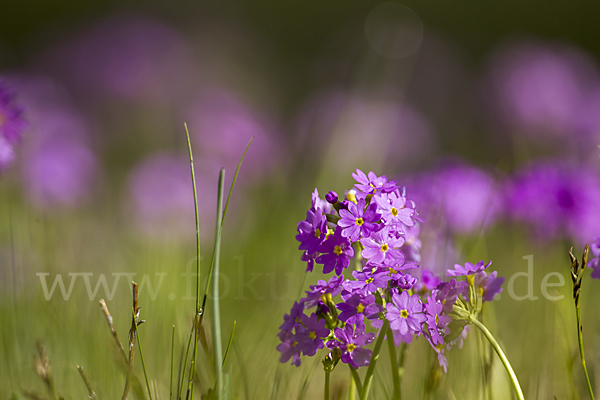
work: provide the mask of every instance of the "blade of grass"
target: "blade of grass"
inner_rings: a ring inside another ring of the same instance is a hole
[[[175,331],[175,327],[173,324],[172,328],[172,332],[171,361],[170,382],[170,395],[169,399],[172,400],[173,396],[173,385],[174,365],[174,345]]]
[[[180,367],[180,379],[179,394],[177,398],[178,400],[182,399],[182,392],[185,385],[185,373],[187,369],[187,364],[193,336],[194,332],[194,328],[195,324],[194,325],[195,317],[190,331],[187,347],[185,354],[185,358],[181,360],[183,364]]]
[[[137,327],[142,321],[138,321],[134,326],[139,351],[140,355],[140,358],[145,379],[146,386],[148,391],[148,395],[150,400],[153,400],[152,395],[150,388],[147,372],[144,359],[142,346],[141,341]],[[136,314],[134,309],[132,309],[134,318],[136,318]],[[139,310],[138,308],[138,312],[139,314]]]
[[[223,358],[221,338],[220,303],[219,281],[220,267],[220,253],[222,226],[223,204],[223,194],[225,173],[225,169],[221,169],[218,187],[217,216],[214,251],[214,260],[212,290],[212,307],[211,322],[213,334],[213,350],[216,380],[215,387],[216,399],[221,400],[223,395]]]
[[[223,361],[223,369],[224,367],[226,362],[232,343],[234,336],[236,326],[236,322],[234,319],[232,331],[230,337],[226,350],[224,354]]]
[[[200,233],[199,216],[195,175],[195,171],[193,159],[193,154],[189,132],[187,125],[184,123],[188,147],[190,162],[191,177],[192,181],[194,200],[195,219],[196,231],[196,247],[197,252],[196,257],[196,302],[195,317],[193,321],[194,342],[192,364],[190,368],[190,375],[186,397],[186,398],[190,397],[190,391],[193,399],[193,392],[195,368],[197,357],[197,345],[198,325],[197,327],[198,317],[201,313],[200,304],[200,263],[201,259],[200,240]],[[186,356],[186,365],[187,363],[187,354]]]

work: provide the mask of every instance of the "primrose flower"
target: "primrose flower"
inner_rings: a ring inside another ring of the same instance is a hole
[[[455,264],[454,270],[450,269],[447,270],[447,276],[461,276],[474,275],[486,269],[491,265],[492,261],[491,261],[486,265],[483,260],[474,265],[469,262],[465,263],[464,267],[459,264]]]
[[[339,295],[343,288],[342,285],[344,279],[343,275],[334,275],[328,280],[330,281],[319,280],[317,285],[310,285],[310,291],[306,291],[307,295],[305,298],[305,304],[306,308],[310,308],[316,305],[322,296],[329,294],[333,297]]]
[[[374,202],[367,207],[364,199],[360,199],[357,203],[349,202],[348,205],[348,210],[340,210],[341,220],[337,223],[342,229],[342,235],[349,238],[353,242],[358,241],[362,233],[363,237],[369,237],[372,231],[376,231],[379,227],[377,223],[380,219],[381,215],[377,213],[377,206]]]
[[[378,190],[380,194],[381,193],[386,193],[391,192],[397,188],[396,181],[387,181],[387,177],[384,175],[379,177],[372,171],[368,173],[368,177],[364,172],[358,169],[352,175],[358,183],[354,186],[364,193],[369,194],[375,194]]]
[[[388,225],[398,225],[403,224],[407,226],[413,226],[415,223],[412,217],[415,211],[406,205],[407,201],[406,197],[402,196],[398,190],[397,190],[386,195],[379,197],[374,197],[375,202],[379,205],[379,211],[382,215],[382,217]]]
[[[338,347],[342,353],[341,358],[342,362],[349,364],[356,369],[361,366],[367,366],[372,355],[372,351],[363,347],[368,345],[374,340],[375,334],[373,333],[364,333],[364,327],[358,327],[357,325],[356,331],[351,324],[347,323],[343,329],[337,327],[334,332],[336,340],[332,340],[328,342],[328,348]]]
[[[300,357],[302,350],[302,346],[297,342],[292,339],[294,335],[288,333],[283,337],[279,336],[282,342],[275,348],[282,353],[279,361],[282,363],[286,363],[291,357],[292,361],[292,365],[300,366],[301,362]]]
[[[404,239],[402,236],[398,237],[392,232],[391,232],[389,227],[385,227],[377,232],[374,232],[368,237],[361,239],[361,244],[366,247],[362,252],[363,257],[374,263],[381,264],[403,264],[405,257],[400,248],[404,243]]]
[[[317,315],[314,313],[309,317],[302,314],[302,324],[305,329],[303,329],[298,332],[292,337],[294,341],[298,343],[298,346],[304,355],[311,356],[315,355],[318,350],[324,347],[323,337],[324,339],[330,334],[330,330],[325,327],[325,319],[318,319]]]
[[[371,294],[363,296],[358,294],[354,294],[345,300],[345,302],[335,305],[341,312],[338,318],[342,321],[344,321],[350,324],[356,324],[359,320],[364,322],[364,316],[368,319],[378,319],[378,313],[382,311],[382,307],[378,304],[375,303],[375,296]]]
[[[424,308],[419,296],[415,294],[410,297],[407,291],[403,291],[399,296],[396,292],[392,296],[392,303],[387,303],[387,313],[386,317],[390,322],[390,328],[393,330],[397,330],[404,335],[408,333],[418,334],[422,332],[422,327],[427,318],[423,312]]]
[[[298,223],[297,228],[299,234],[295,237],[300,243],[299,250],[307,250],[309,254],[315,253],[321,244],[325,240],[327,229],[326,217],[322,213],[320,208],[317,208],[315,212],[308,210],[306,220]]]
[[[444,312],[448,314],[452,311],[453,306],[459,294],[464,293],[465,290],[468,290],[468,286],[467,282],[463,281],[457,281],[453,278],[450,282],[441,282],[432,292],[433,296],[444,305]]]
[[[444,306],[442,302],[429,295],[425,305],[426,317],[426,322],[428,327],[428,331],[431,337],[431,341],[436,345],[441,345],[445,343],[442,335],[446,335],[450,333],[450,330],[448,326],[452,320],[448,315],[442,314],[444,310]]]
[[[341,275],[344,269],[349,266],[350,258],[354,255],[354,251],[349,240],[342,236],[343,232],[339,227],[332,236],[323,242],[318,250],[322,253],[316,260],[317,263],[324,264],[323,273],[326,274],[334,270],[337,275]]]
[[[380,268],[372,268],[370,269],[365,269],[362,271],[353,271],[352,275],[357,280],[349,280],[345,282],[345,287],[354,292],[370,293],[376,292],[378,288],[384,288],[387,286],[387,282],[392,278],[386,269]]]
[[[439,277],[437,277],[430,269],[423,268],[421,271],[421,279],[417,283],[414,288],[416,292],[421,292],[425,293],[434,289],[439,285],[441,281]]]
[[[494,299],[495,295],[501,293],[503,290],[501,286],[506,278],[502,277],[497,277],[497,270],[487,275],[485,271],[481,271],[475,275],[474,284],[475,288],[479,288],[483,289],[483,294],[482,296],[484,301],[491,301]]]
[[[279,328],[281,331],[290,332],[300,321],[304,311],[304,306],[305,308],[304,302],[295,302],[289,314],[284,314],[284,322]]]

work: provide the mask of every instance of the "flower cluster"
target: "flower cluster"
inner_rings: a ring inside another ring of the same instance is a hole
[[[10,90],[0,81],[0,170],[5,169],[14,159],[14,146],[20,142],[21,138],[21,134],[25,127],[26,123],[23,117],[23,109],[15,103],[15,94]]]
[[[482,302],[492,300],[496,294],[501,292],[504,279],[493,272],[488,275],[485,271],[491,263],[457,265],[446,273],[452,280],[445,282],[428,270],[423,269],[420,279],[409,273],[419,267],[421,243],[418,238],[419,226],[424,222],[417,213],[415,203],[406,198],[405,189],[386,177],[357,170],[353,176],[357,183],[342,199],[334,192],[329,192],[323,201],[315,188],[312,199],[312,206],[307,212],[305,220],[298,223],[296,239],[300,242],[299,249],[303,251],[302,260],[307,262],[307,272],[312,272],[316,264],[322,266],[323,274],[335,273],[327,280],[320,280],[306,292],[306,296],[296,302],[280,327],[278,350],[282,353],[279,361],[300,365],[302,355],[313,356],[320,349],[326,347],[332,351],[330,355],[355,368],[368,365],[373,351],[367,347],[377,336],[372,330],[390,329],[396,346],[410,342],[416,337],[424,335],[437,354],[441,365],[446,369],[447,363],[444,352],[455,345],[461,346],[467,331],[468,318],[480,311]],[[346,279],[343,274],[353,260],[352,279]],[[456,281],[460,276],[467,276],[467,281]]]

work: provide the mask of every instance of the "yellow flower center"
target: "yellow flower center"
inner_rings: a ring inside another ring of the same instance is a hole
[[[437,314],[435,317],[435,322],[437,326],[439,323],[439,317]]]
[[[368,278],[366,281],[366,283],[371,283],[375,280],[372,278]]]
[[[387,252],[389,249],[388,245],[385,242],[382,246],[381,244],[381,251],[383,252]]]
[[[356,225],[361,226],[365,223],[364,222],[363,218],[357,218],[356,221]]]
[[[309,337],[314,340],[316,337],[316,333],[313,331],[312,330],[309,334]]]
[[[409,314],[407,310],[403,309],[405,310],[401,310],[400,315],[401,317],[405,319],[408,318]]]
[[[393,208],[389,211],[391,211],[391,213],[394,217],[398,215],[399,211],[395,208]]]
[[[356,345],[355,345],[351,343],[352,344],[348,344],[347,346],[348,352],[352,352],[356,347]]]
[[[341,255],[343,251],[341,247],[342,246],[337,245],[335,246],[334,247],[334,253],[338,256],[340,256]]]
[[[365,306],[361,303],[357,306],[357,313],[362,313],[364,310]]]
[[[315,231],[315,233],[314,233],[317,238],[321,236],[321,232],[319,228],[316,228]]]

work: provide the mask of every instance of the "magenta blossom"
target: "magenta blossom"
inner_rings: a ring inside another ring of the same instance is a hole
[[[454,270],[450,269],[447,270],[447,276],[461,276],[474,275],[486,269],[491,265],[492,261],[487,264],[485,264],[483,260],[474,265],[469,262],[465,263],[464,267],[459,264],[455,264]]]
[[[390,328],[393,330],[397,330],[403,335],[409,333],[416,334],[420,334],[423,328],[423,324],[426,320],[426,315],[423,313],[424,307],[418,295],[415,294],[410,296],[407,291],[403,291],[399,296],[396,292],[392,296],[392,303],[387,303],[387,314],[386,318],[390,321]]]
[[[361,234],[365,237],[369,237],[372,232],[380,229],[377,223],[380,219],[381,215],[377,213],[377,206],[374,202],[367,207],[364,199],[360,199],[357,204],[350,202],[348,204],[348,210],[340,210],[341,220],[337,223],[342,229],[342,235],[349,238],[353,242],[359,241]]]
[[[364,333],[364,327],[358,327],[357,325],[356,331],[351,324],[347,323],[343,329],[339,328],[335,328],[335,338],[338,340],[332,340],[327,343],[328,347],[331,348],[338,347],[342,353],[341,358],[342,362],[347,363],[356,369],[361,366],[367,366],[372,355],[372,351],[363,347],[368,345],[373,341],[375,336],[374,333]]]
[[[337,275],[341,275],[344,269],[349,266],[350,258],[354,255],[354,251],[349,240],[342,236],[343,232],[339,227],[333,235],[332,235],[320,245],[319,252],[323,253],[316,260],[317,263],[324,264],[323,273],[327,274],[334,270]]]

